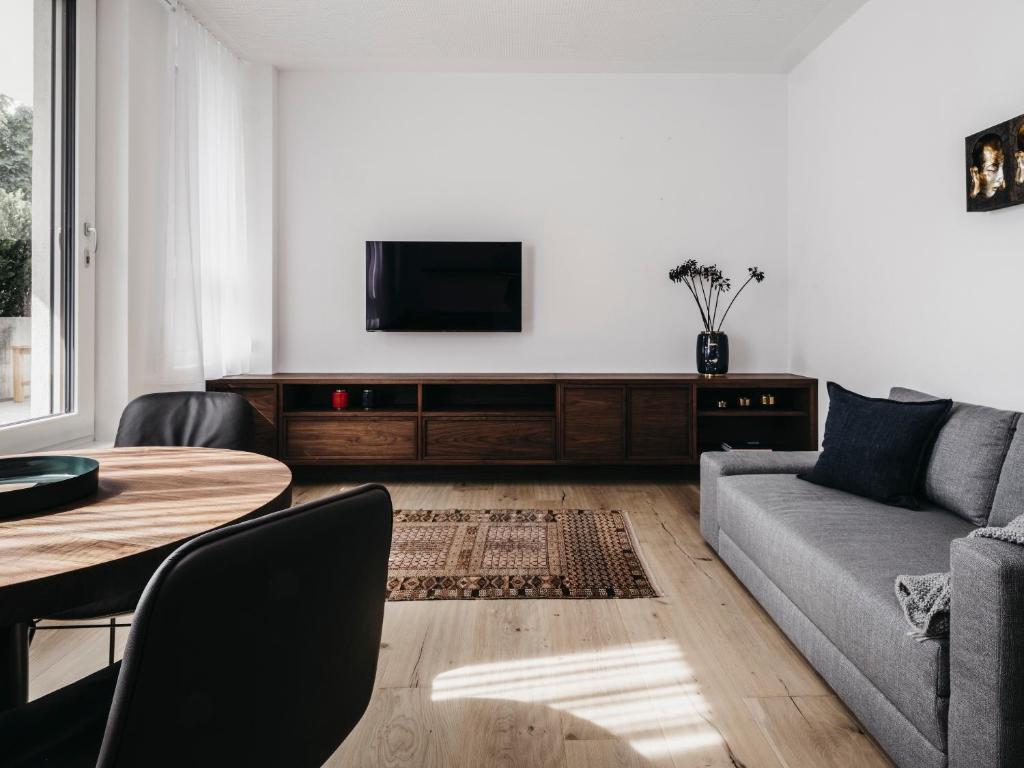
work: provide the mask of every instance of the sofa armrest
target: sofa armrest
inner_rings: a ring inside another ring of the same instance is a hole
[[[700,467],[700,528],[703,537],[713,549],[718,550],[717,492],[718,479],[725,476],[762,474],[799,474],[810,470],[815,464],[819,455],[818,451],[732,451],[728,452],[706,452],[701,456]]]
[[[988,538],[966,538],[953,541],[951,547],[952,590],[950,620],[949,768],[1007,768],[1020,765],[1024,751],[1024,547]]]

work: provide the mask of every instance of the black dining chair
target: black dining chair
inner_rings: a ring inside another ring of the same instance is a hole
[[[114,447],[167,446],[179,446],[217,448],[248,451],[253,448],[253,409],[246,399],[235,393],[186,391],[148,394],[136,398],[125,407],[120,420],[115,439]]]
[[[13,768],[32,766],[135,768],[242,766],[249,768],[315,768],[330,757],[363,715],[371,697],[380,645],[392,525],[392,503],[386,488],[372,485],[202,534],[179,548],[157,569],[139,602],[123,661],[42,698],[0,714],[0,764]]]
[[[132,400],[122,412],[114,443],[115,447],[174,446],[251,450],[253,446],[254,411],[246,399],[235,393],[182,391],[147,394]],[[141,593],[139,588],[128,593],[77,606],[44,619],[71,623],[51,625],[32,624],[32,631],[95,628],[109,628],[108,663],[114,664],[117,629],[131,625],[117,622],[116,617],[134,612]],[[101,619],[107,620],[102,623],[91,623]]]

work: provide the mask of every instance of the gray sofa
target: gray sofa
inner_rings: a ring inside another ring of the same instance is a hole
[[[1024,422],[1017,431],[1018,413],[956,403],[938,437],[927,468],[924,485],[925,509],[896,508],[803,481],[794,476],[814,466],[817,452],[705,453],[701,459],[701,534],[900,767],[909,768],[1007,768],[1024,765],[1024,547],[990,539],[964,537],[978,525],[1003,525],[1024,511]],[[894,579],[898,575],[952,571],[952,598],[950,639],[919,641],[912,637],[894,595]],[[893,389],[891,398],[909,400],[929,398],[911,390]]]

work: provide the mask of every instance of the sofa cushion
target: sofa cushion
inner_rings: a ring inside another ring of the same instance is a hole
[[[924,477],[924,494],[926,499],[980,526],[988,524],[1000,475],[1020,413],[956,402],[935,441]],[[919,402],[933,400],[933,396],[899,387],[891,389],[890,398],[905,402]]]
[[[908,627],[894,595],[895,576],[948,571],[950,541],[967,535],[974,527],[962,518],[939,509],[911,510],[896,508],[838,491],[801,482],[792,475],[730,476],[718,480],[719,522],[721,529],[887,698],[938,748],[944,748],[949,675],[948,640],[919,642],[908,635]]]
[[[1019,423],[1003,464],[988,524],[992,526],[1004,526],[1024,512],[1024,423]]]
[[[798,476],[804,480],[898,506],[919,508],[917,495],[930,448],[952,405],[950,400],[904,403],[881,398],[871,398],[851,392],[833,382],[827,384],[830,403],[820,457],[812,470]]]

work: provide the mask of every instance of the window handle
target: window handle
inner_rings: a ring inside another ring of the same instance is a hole
[[[95,256],[98,250],[98,232],[95,226],[91,223],[87,221],[83,223],[83,233],[86,238],[92,238],[92,245],[91,249],[87,246],[84,253],[86,266],[90,266],[93,257]]]

